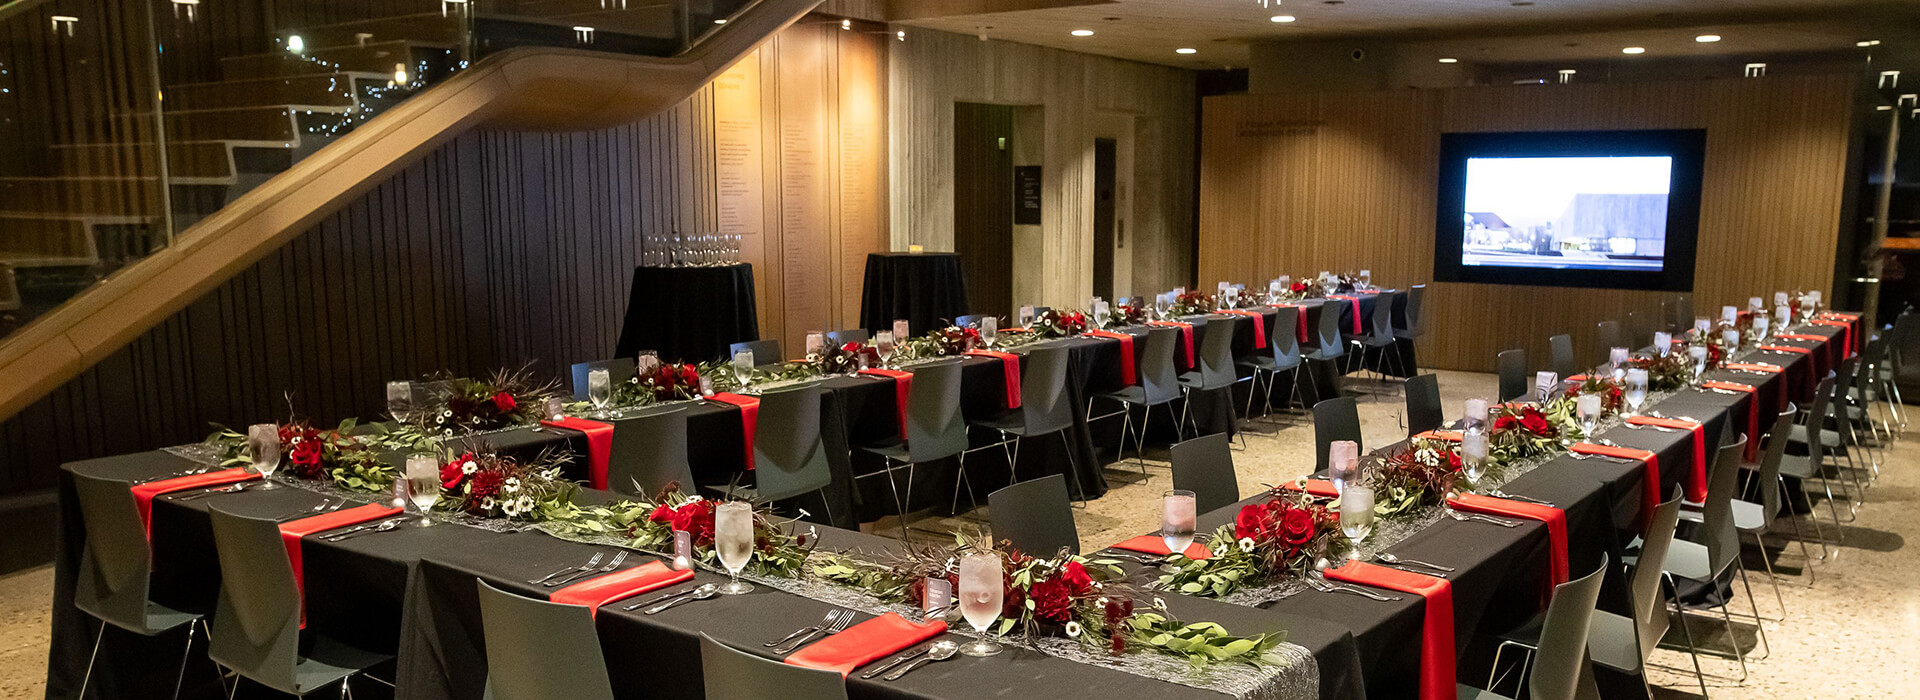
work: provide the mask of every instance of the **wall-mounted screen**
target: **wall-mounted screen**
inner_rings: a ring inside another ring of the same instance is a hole
[[[1704,131],[1616,131],[1443,134],[1435,270],[1437,280],[1538,285],[1684,290],[1691,287]]]

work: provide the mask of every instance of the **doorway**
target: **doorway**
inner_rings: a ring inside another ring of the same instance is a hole
[[[1093,269],[1092,274],[1092,294],[1105,299],[1113,299],[1114,275],[1114,254],[1117,224],[1117,143],[1115,139],[1099,138],[1095,140],[1094,157]]]
[[[960,255],[967,288],[969,313],[1007,314],[1012,310],[1013,230],[1013,156],[1014,106],[955,102],[954,181],[954,251]]]

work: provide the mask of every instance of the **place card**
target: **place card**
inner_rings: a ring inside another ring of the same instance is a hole
[[[1653,343],[1655,351],[1659,357],[1666,357],[1670,352],[1673,339],[1670,333],[1664,331],[1654,332],[1654,339]]]
[[[935,613],[943,610],[952,604],[952,583],[949,579],[942,577],[927,577],[925,580],[922,610],[928,613]]]
[[[671,566],[676,570],[687,570],[692,568],[692,556],[693,550],[692,546],[691,533],[685,530],[674,530],[674,554]]]
[[[1705,317],[1696,317],[1694,324],[1694,330],[1697,336],[1704,338],[1711,330],[1713,325],[1711,320]]]
[[[1761,312],[1764,308],[1764,303],[1761,297],[1755,296],[1748,299],[1748,311],[1755,313]]]
[[[564,418],[564,403],[562,399],[556,397],[547,399],[545,409],[547,417],[551,420],[559,420]]]
[[[1729,305],[1722,308],[1722,316],[1721,320],[1724,325],[1734,325],[1737,323],[1738,311],[1737,307]]]
[[[1551,399],[1558,382],[1558,376],[1556,372],[1550,371],[1541,371],[1536,374],[1536,393],[1538,400],[1544,404]]]
[[[903,340],[911,338],[910,332],[910,322],[906,319],[898,319],[893,322],[893,335],[898,340]]]

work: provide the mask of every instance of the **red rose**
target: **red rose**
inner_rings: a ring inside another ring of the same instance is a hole
[[[712,501],[703,500],[685,504],[676,509],[670,519],[672,529],[688,531],[696,545],[704,546],[712,541],[714,533],[714,507]]]
[[[851,354],[856,353],[860,350],[862,346],[860,343],[852,342],[848,342],[841,347],[842,352]]]
[[[1070,584],[1059,577],[1034,583],[1030,586],[1029,593],[1035,604],[1034,611],[1036,618],[1050,622],[1064,624],[1072,619],[1072,602]]]
[[[499,413],[512,413],[517,407],[517,401],[510,393],[504,392],[498,392],[490,399]]]
[[[1449,472],[1459,472],[1463,467],[1463,460],[1461,454],[1457,451],[1450,451],[1446,453],[1447,459],[1447,464]]]
[[[648,516],[649,522],[662,523],[671,523],[675,510],[663,502],[655,508]]]
[[[444,490],[451,490],[457,488],[466,476],[462,467],[462,461],[457,460],[448,464],[442,468],[440,476]]]
[[[1553,432],[1553,428],[1549,422],[1542,416],[1538,415],[1527,415],[1521,419],[1521,425],[1529,432],[1539,436],[1548,436]]]
[[[1070,561],[1063,569],[1061,577],[1070,587],[1073,593],[1078,594],[1083,593],[1091,587],[1092,579],[1082,564],[1076,561]]]
[[[1516,423],[1515,419],[1510,416],[1502,416],[1495,420],[1493,430],[1500,431],[1511,429]]]
[[[481,470],[471,475],[468,481],[468,494],[472,502],[476,504],[499,494],[506,477],[498,471]]]
[[[1271,531],[1269,508],[1266,504],[1254,503],[1243,507],[1235,517],[1235,530],[1236,538],[1244,539],[1251,538],[1258,542],[1267,539]]]
[[[1318,534],[1314,516],[1304,510],[1296,508],[1287,508],[1281,516],[1278,529],[1280,538],[1288,547],[1291,554],[1296,554]]]
[[[681,370],[681,379],[683,383],[689,386],[695,386],[699,384],[700,377],[696,367],[691,364],[683,364]]]

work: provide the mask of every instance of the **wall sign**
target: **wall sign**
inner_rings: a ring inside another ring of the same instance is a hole
[[[1015,200],[1014,225],[1040,225],[1042,204],[1042,166],[1032,165],[1030,166],[1015,166],[1014,171]]]

